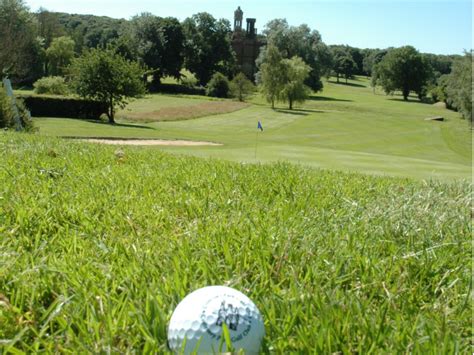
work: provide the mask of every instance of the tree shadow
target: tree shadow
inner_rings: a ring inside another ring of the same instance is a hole
[[[155,128],[148,126],[132,124],[121,123],[117,123],[111,124],[108,122],[93,120],[85,120],[91,123],[105,125],[113,127],[135,128],[140,129],[144,129],[155,130]]]
[[[328,82],[338,85],[348,86],[355,87],[367,88],[367,86],[362,84],[350,83],[340,82],[338,83],[337,81],[329,80]]]
[[[353,100],[339,99],[330,97],[320,96],[311,96],[307,99],[309,100],[316,101],[328,101],[345,102],[353,102]]]
[[[312,113],[324,113],[324,111],[307,109],[291,109],[293,110],[285,109],[275,109],[276,112],[281,113],[295,115],[306,116]]]
[[[410,98],[412,99],[405,100],[402,98],[389,98],[388,100],[392,101],[408,103],[415,103],[422,104],[431,105],[434,103],[429,100],[420,100],[416,98]]]

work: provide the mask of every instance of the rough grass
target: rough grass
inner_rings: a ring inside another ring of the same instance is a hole
[[[472,351],[471,244],[470,185],[462,182],[448,183],[381,177],[300,168],[287,164],[249,165],[173,156],[149,148],[125,148],[118,154],[115,147],[93,145],[50,138],[1,133],[0,138],[0,338],[0,352],[9,353],[160,353],[166,351],[166,326],[174,307],[188,293],[202,286],[224,284],[241,290],[254,300],[264,317],[267,334],[263,351],[277,353],[466,353]]]
[[[248,107],[249,104],[229,100],[227,101],[209,101],[203,102],[193,105],[185,105],[177,107],[168,107],[160,108],[150,112],[131,112],[121,113],[118,117],[134,122],[144,122],[146,123],[162,121],[170,121],[187,120],[202,117],[223,114],[233,112]]]

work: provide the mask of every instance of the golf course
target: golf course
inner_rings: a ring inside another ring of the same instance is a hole
[[[473,354],[473,249],[472,112],[473,66],[471,1],[446,1],[335,1],[243,1],[241,5],[218,1],[103,1],[0,0],[0,355],[47,354],[371,354]]]
[[[166,352],[167,323],[178,302],[192,290],[208,285],[226,285],[244,291],[260,309],[267,329],[262,351],[280,353],[314,351],[323,353],[436,352],[440,353],[463,352],[470,348],[471,298],[470,255],[471,251],[470,172],[471,129],[456,113],[430,105],[372,92],[363,78],[346,85],[327,82],[325,89],[294,110],[270,109],[257,94],[236,111],[234,101],[154,94],[132,102],[120,115],[116,125],[78,119],[34,118],[40,132],[32,135],[5,132],[0,135],[1,181],[0,195],[1,273],[0,343],[6,353],[55,352]],[[61,136],[207,141],[222,144],[214,146],[109,146]],[[216,101],[221,111],[229,107],[231,112],[189,119],[187,107],[207,107]],[[179,121],[159,120],[163,109],[178,110]],[[427,117],[443,115],[445,122],[425,121]],[[256,130],[259,119],[265,131]]]
[[[37,118],[39,134],[52,136],[87,137],[177,139],[207,141],[223,144],[221,146],[185,147],[166,147],[161,149],[174,153],[217,158],[241,162],[260,163],[283,161],[319,168],[381,175],[442,180],[469,179],[471,175],[471,132],[467,123],[455,112],[420,102],[415,98],[405,103],[399,95],[389,96],[378,90],[374,94],[367,79],[361,77],[356,80],[350,80],[349,85],[327,82],[323,92],[312,95],[304,104],[291,111],[282,103],[273,111],[260,95],[255,95],[246,105],[230,100],[211,100],[205,97],[154,94],[134,101],[117,115],[121,118],[115,126],[89,121],[70,119]],[[446,121],[426,121],[424,119],[441,115]],[[257,130],[258,121],[262,122],[264,132]]]

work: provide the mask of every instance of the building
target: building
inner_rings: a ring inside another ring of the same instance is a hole
[[[234,12],[234,29],[232,39],[232,47],[236,54],[237,63],[241,72],[242,71],[250,80],[255,80],[255,74],[257,70],[255,63],[260,51],[260,47],[265,44],[259,37],[255,26],[256,20],[255,18],[246,18],[246,28],[244,32],[243,27],[243,12],[240,7]]]

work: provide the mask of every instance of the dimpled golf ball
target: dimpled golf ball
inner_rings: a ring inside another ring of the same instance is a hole
[[[226,323],[234,350],[238,351],[243,350],[245,354],[258,354],[265,334],[263,319],[255,304],[244,294],[234,289],[223,286],[210,286],[196,290],[185,297],[178,305],[172,315],[168,328],[168,343],[170,350],[181,353],[183,349],[186,354],[194,352],[212,354],[227,350],[222,328]]]

